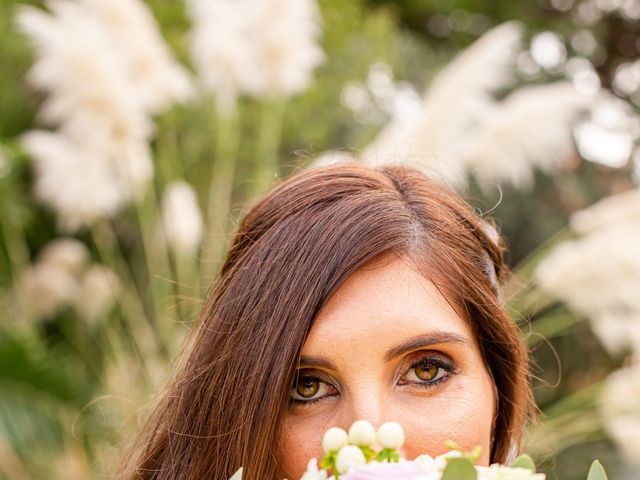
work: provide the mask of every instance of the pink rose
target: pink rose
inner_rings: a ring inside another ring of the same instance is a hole
[[[440,473],[433,471],[428,471],[419,464],[412,462],[389,463],[375,462],[371,462],[365,465],[355,465],[349,468],[348,472],[344,475],[340,476],[341,480],[436,480],[440,478]]]

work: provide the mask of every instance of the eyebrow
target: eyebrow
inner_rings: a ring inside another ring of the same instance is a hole
[[[299,368],[312,367],[316,367],[323,368],[336,371],[337,369],[334,364],[329,360],[324,357],[320,357],[300,356]]]
[[[408,352],[433,345],[449,343],[453,343],[471,346],[470,341],[464,336],[451,332],[444,332],[438,331],[413,337],[406,341],[388,350],[383,357],[386,363],[396,357]],[[299,368],[310,367],[318,367],[333,370],[338,370],[331,361],[324,357],[300,356]]]
[[[419,335],[411,338],[405,342],[397,346],[392,348],[385,353],[384,358],[385,362],[389,361],[396,357],[408,352],[422,348],[438,344],[455,343],[470,346],[471,342],[465,337],[457,333],[436,331],[428,334]]]

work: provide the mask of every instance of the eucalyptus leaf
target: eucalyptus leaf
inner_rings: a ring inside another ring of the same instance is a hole
[[[477,471],[471,462],[465,458],[453,458],[448,461],[443,473],[441,480],[477,480]]]
[[[533,460],[530,456],[526,454],[522,454],[516,458],[516,459],[511,465],[512,468],[524,468],[529,470],[535,473],[536,469],[535,464]]]
[[[594,460],[590,468],[588,475],[587,480],[608,480],[607,474],[606,474],[605,470],[602,465],[598,460]]]

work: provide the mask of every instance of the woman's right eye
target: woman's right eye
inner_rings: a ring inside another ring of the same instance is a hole
[[[327,397],[333,396],[337,393],[337,389],[331,385],[314,376],[299,376],[293,387],[290,395],[292,402],[300,404],[308,404],[313,403]]]

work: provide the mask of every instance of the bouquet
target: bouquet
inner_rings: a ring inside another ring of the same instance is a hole
[[[487,466],[475,465],[481,454],[481,448],[477,447],[472,452],[465,452],[453,443],[448,444],[450,451],[435,458],[425,453],[409,461],[399,455],[398,450],[404,444],[405,436],[401,425],[396,422],[388,422],[381,425],[377,431],[370,423],[364,420],[358,420],[351,425],[348,432],[338,427],[333,427],[325,432],[322,444],[325,454],[319,463],[317,458],[312,458],[300,480],[546,480],[546,474],[536,473],[534,461],[527,455],[521,455],[509,466],[494,464]],[[607,476],[601,464],[596,459],[592,464],[586,480],[607,480]],[[241,467],[229,480],[242,480],[242,468]]]

